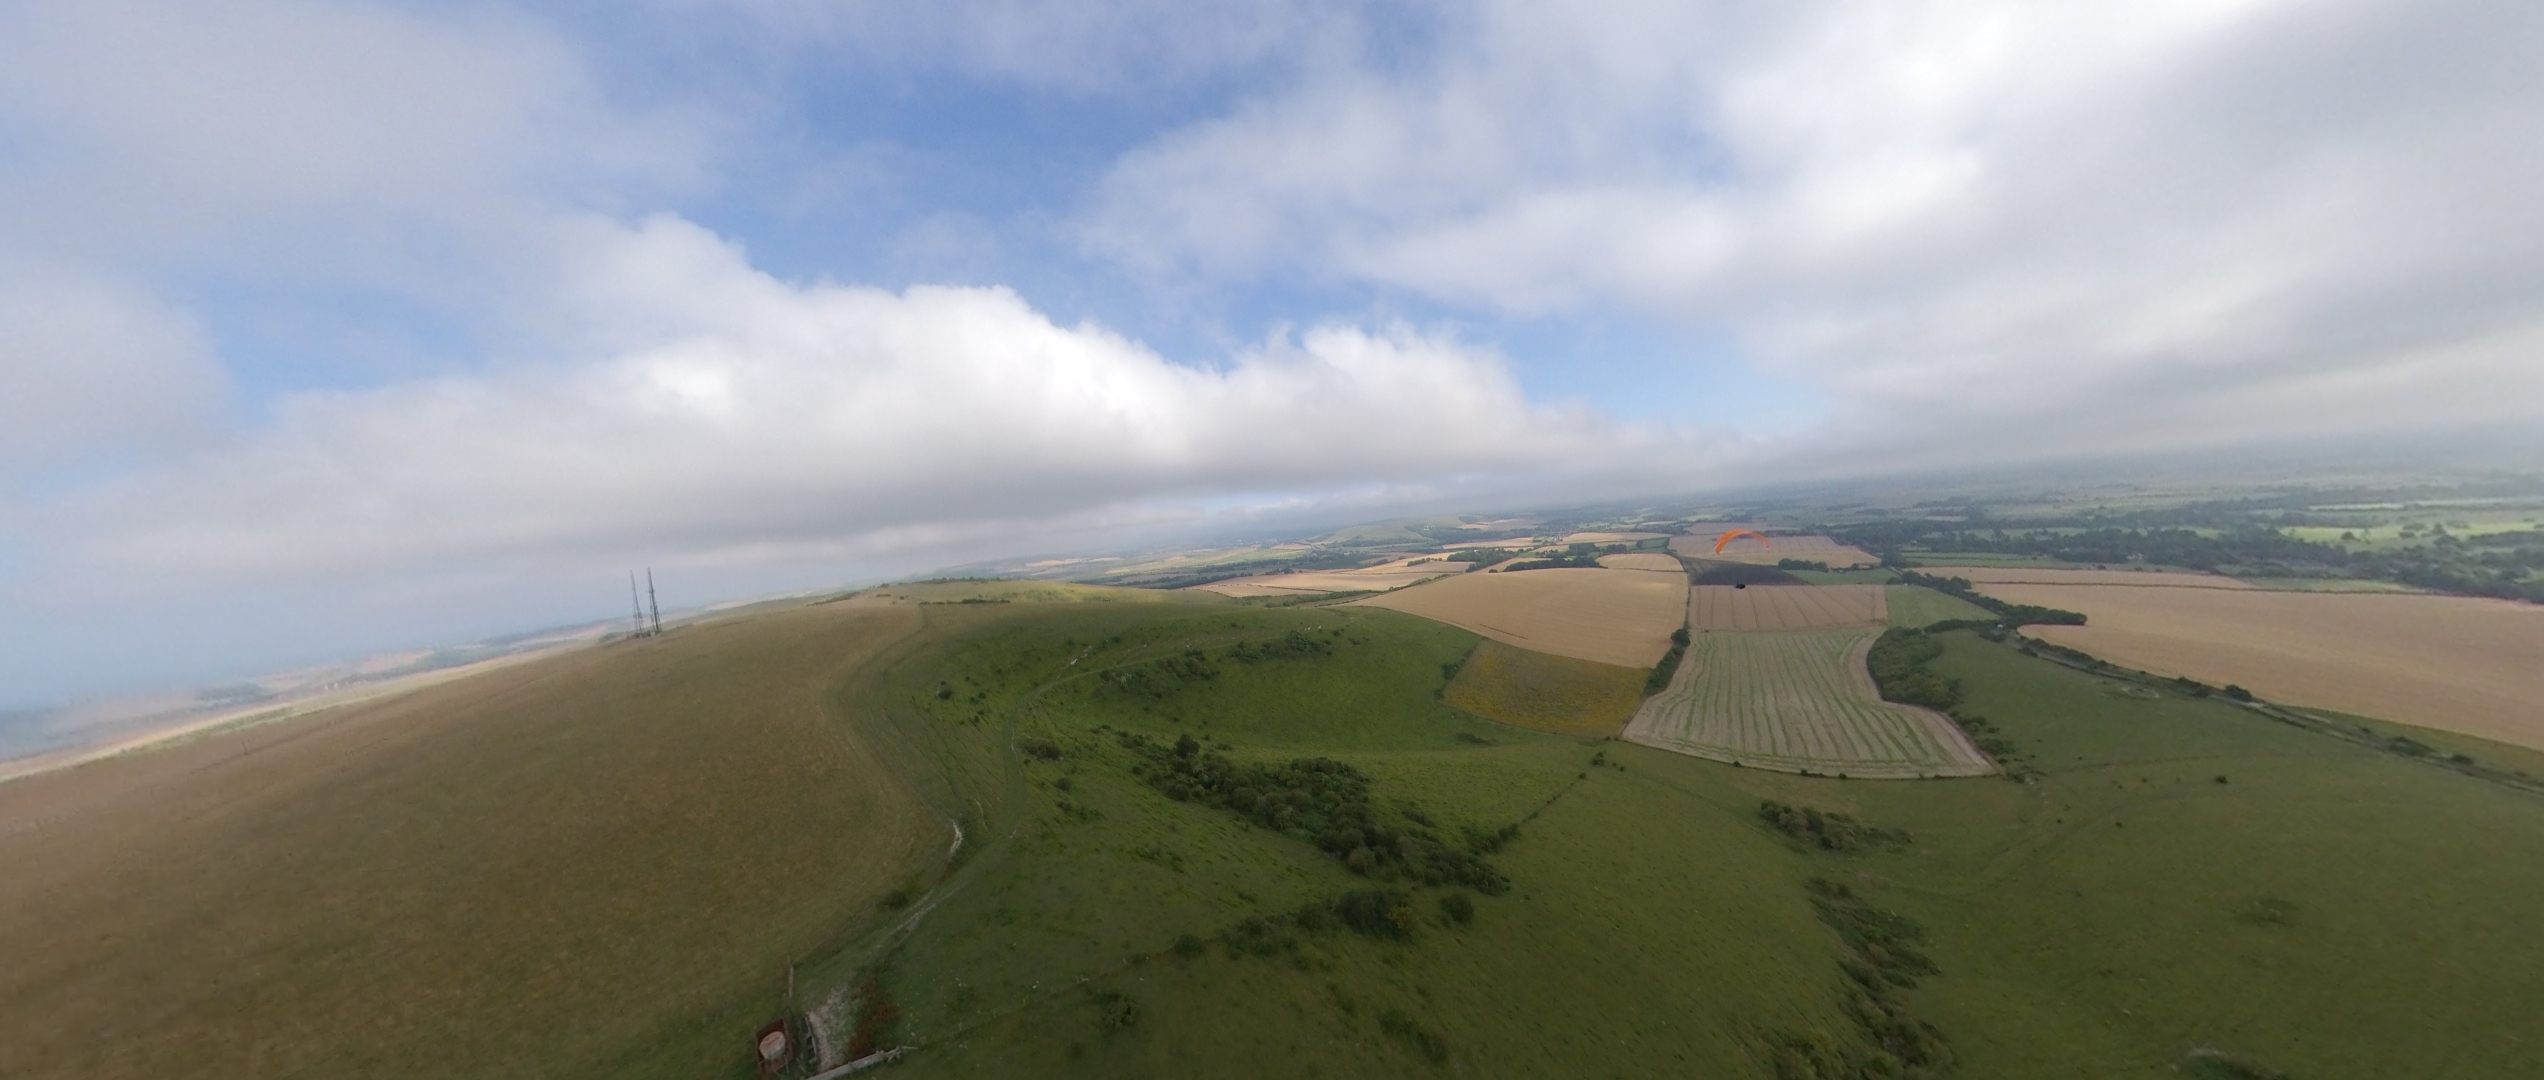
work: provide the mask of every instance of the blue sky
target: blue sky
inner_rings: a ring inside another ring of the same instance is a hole
[[[2466,2],[1471,3],[731,0],[435,5],[343,0],[0,2],[0,647],[0,705],[52,700],[609,614],[627,566],[655,565],[684,602],[1273,518],[1307,521],[1470,499],[1504,505],[1888,474],[2532,429],[2542,415],[2544,78],[2530,6]]]

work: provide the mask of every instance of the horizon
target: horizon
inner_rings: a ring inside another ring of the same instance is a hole
[[[813,5],[782,2],[430,5],[330,0],[0,6],[0,172],[0,705],[69,701],[577,621],[630,565],[663,567],[684,606],[1024,555],[1135,547],[1481,506],[1567,505],[1681,493],[2142,469],[2544,469],[2544,314],[2530,294],[2544,248],[2530,193],[2544,174],[2544,83],[2524,55],[2537,15],[2476,4],[2219,5],[1470,8],[1400,3]]]

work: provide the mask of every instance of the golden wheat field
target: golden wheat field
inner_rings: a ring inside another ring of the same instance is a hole
[[[1777,585],[1742,588],[1720,585],[1701,585],[1690,588],[1687,625],[1693,630],[1795,630],[1886,625],[1889,618],[1886,586],[1867,584],[1815,586]]]
[[[1624,730],[1627,741],[1748,767],[1876,779],[1985,775],[1995,768],[1949,719],[1931,710],[1882,702],[1865,669],[1865,656],[1881,630],[1866,628],[1770,632],[1699,632],[1667,689],[1644,702]]]
[[[1621,666],[1649,669],[1669,650],[1669,635],[1683,624],[1688,584],[1683,575],[1580,568],[1462,575],[1353,602],[1360,605],[1384,607],[1454,625],[1520,648]]]
[[[1681,574],[1685,572],[1683,563],[1673,555],[1660,552],[1632,552],[1606,555],[1599,558],[1599,565],[1604,568],[1613,569],[1662,572]]]
[[[1987,584],[1982,591],[2005,600],[2081,611],[2089,618],[2085,626],[2030,627],[2026,632],[2125,666],[2212,683],[2241,685],[2268,700],[2372,716],[2544,749],[2544,607],[2497,600],[2412,594],[2286,592],[2227,588],[2141,588],[2088,585]]]

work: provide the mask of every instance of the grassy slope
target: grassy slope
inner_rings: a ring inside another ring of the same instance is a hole
[[[1971,1075],[2160,1075],[2191,1046],[2225,1046],[2302,1077],[2521,1076],[2544,1070],[2544,1044],[2526,1034],[2533,1001],[2544,1000],[2544,934],[2518,913],[2544,885],[2544,805],[2528,796],[2287,728],[2216,700],[2127,697],[2103,681],[1954,634],[1943,667],[1968,686],[1970,710],[1990,717],[2048,772],[2038,785],[1977,784],[1922,790],[1867,788],[1865,812],[1919,833],[1921,855],[1877,860],[1879,876],[1900,886],[1899,907],[1928,921],[1947,972],[1922,1003],[1957,1041]]]
[[[1096,627],[1020,611],[965,660],[1060,654],[1033,641],[1101,642],[1086,668],[1297,628],[1346,629],[1333,657],[1237,665],[1162,697],[1113,695],[1084,678],[1050,687],[1020,712],[1023,733],[1064,747],[1062,761],[1023,764],[1014,844],[971,865],[888,969],[925,1050],[899,1068],[917,1075],[1401,1075],[1435,1067],[1377,1019],[1392,1011],[1443,1040],[1447,1072],[1481,1075],[1766,1075],[1757,1047],[1765,1031],[1812,1031],[1844,1038],[1836,941],[1802,902],[1802,879],[1826,873],[1929,925],[1943,972],[1908,997],[1952,1037],[1967,1075],[2162,1075],[2194,1046],[2224,1046],[2304,1077],[2532,1076],[2544,1060],[2524,1032],[2527,1007],[2544,995],[2544,938],[2521,913],[2544,882],[2544,803],[2437,769],[2288,729],[2221,702],[2127,696],[2100,680],[1955,634],[1943,663],[1987,715],[2046,770],[2039,781],[1844,782],[1743,770],[1614,742],[1592,743],[1481,723],[1432,700],[1465,636],[1385,611],[1146,613],[1161,624]],[[1169,801],[1126,774],[1131,759],[1097,727],[1225,740],[1241,760],[1327,752],[1373,775],[1375,803],[1415,803],[1448,826],[1527,820],[1522,838],[1494,859],[1515,882],[1510,895],[1480,899],[1472,927],[1430,926],[1402,945],[1328,932],[1271,956],[1177,958],[1167,945],[1364,883],[1309,845],[1245,825],[1231,813]],[[1753,823],[1760,797],[1849,812],[1918,836],[1905,854],[1803,855]],[[1127,994],[1142,1016],[1128,1031],[1103,1031],[1099,993]],[[989,701],[1025,701],[1036,679],[1018,663]]]
[[[1541,653],[1484,639],[1467,658],[1442,694],[1447,703],[1489,719],[1559,734],[1608,735],[1616,733],[1640,704],[1648,671]]]
[[[842,605],[759,616],[521,666],[325,719],[238,735],[250,749],[96,811],[0,840],[0,1076],[699,1076],[726,1060],[781,997],[787,960],[870,913],[877,892],[942,852],[943,821],[919,811],[864,741],[845,738],[821,707],[825,682],[918,625],[916,611]]]
[[[1890,625],[1897,627],[1921,627],[1944,621],[1992,618],[1991,613],[1973,604],[1950,595],[1920,586],[1892,585],[1886,590]]]

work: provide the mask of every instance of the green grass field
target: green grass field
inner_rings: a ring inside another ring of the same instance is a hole
[[[1920,586],[1892,585],[1886,591],[1890,626],[1919,628],[1947,621],[1993,618],[1990,612],[1957,597]]]
[[[2278,725],[2229,704],[2133,690],[1957,633],[1939,664],[2039,770],[2030,784],[1987,778],[1904,784],[1805,778],[1481,722],[1433,699],[1465,641],[1451,630],[1385,611],[1163,612],[1101,625],[1021,609],[910,656],[896,678],[914,688],[968,675],[1016,722],[1015,802],[985,801],[1006,840],[929,893],[936,906],[878,967],[921,1050],[894,1068],[917,1075],[1125,1076],[1698,1075],[1772,1077],[1791,1046],[1860,1047],[1866,1037],[1846,1012],[1845,941],[1815,916],[1804,884],[1816,875],[1845,879],[1867,903],[1922,922],[1939,972],[1897,999],[1948,1037],[1961,1076],[2166,1076],[2201,1047],[2305,1077],[2529,1076],[2544,1060],[2521,1019],[2544,985],[2544,935],[2520,914],[2544,877],[2544,803],[2463,776]],[[1374,884],[1310,842],[1144,783],[1124,733],[1262,765],[1322,754],[1366,774],[1373,807],[1429,820],[1448,836],[1518,824],[1518,837],[1487,857],[1511,882],[1505,895],[1472,895],[1472,922],[1457,924],[1438,900],[1468,891],[1401,881],[1413,930],[1405,941],[1300,927],[1284,913]],[[1756,821],[1761,798],[1847,813],[1915,837],[1897,852],[1814,855]],[[1237,662],[1225,650],[1295,632],[1330,646]],[[918,726],[927,695],[907,694],[902,724]],[[1169,679],[1162,662],[1196,650],[1203,659]]]
[[[953,583],[891,591],[923,601],[870,617],[852,604],[767,613],[403,699],[411,711],[243,756],[255,781],[2,835],[0,1073],[16,1075],[752,1076],[745,1036],[760,1019],[809,1008],[914,1051],[883,1076],[1694,1076],[1820,1080],[1883,1074],[1876,1041],[1929,1055],[1909,1076],[2167,1078],[2203,1048],[2305,1079],[2544,1076],[2531,1013],[2544,996],[2544,800],[2425,761],[2300,730],[2226,702],[2115,682],[1954,632],[1936,665],[2026,761],[2026,775],[1899,783],[1796,776],[1488,721],[1441,700],[1473,635],[1389,610],[1248,606],[1206,596],[1077,589],[1053,595]],[[1850,817],[1908,839],[1833,854],[1760,818],[1762,800]]]

